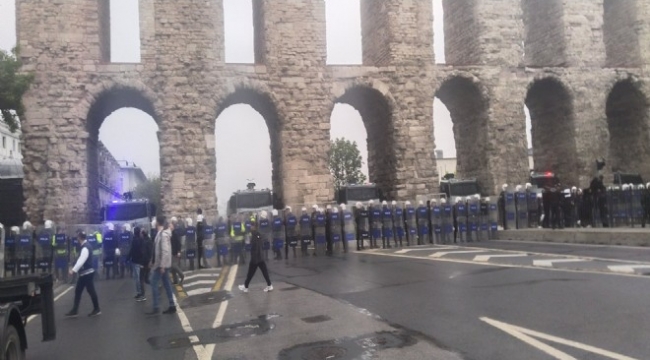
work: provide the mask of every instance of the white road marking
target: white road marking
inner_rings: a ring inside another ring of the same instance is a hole
[[[433,251],[447,249],[458,249],[458,247],[448,246],[440,246],[438,247],[417,248],[413,249],[404,249],[394,252],[396,254],[404,254],[415,251]]]
[[[219,273],[199,273],[197,274],[189,275],[185,276],[184,281],[184,283],[188,280],[201,277],[212,277],[216,279],[219,275]]]
[[[503,258],[522,257],[526,257],[530,255],[523,253],[521,254],[506,254],[486,255],[478,255],[474,257],[473,261],[482,262],[487,262],[492,258]]]
[[[217,328],[222,324],[229,301],[227,300],[220,304],[215,320],[211,328]],[[228,275],[228,279],[223,289],[229,292],[232,291],[237,273],[238,265],[236,264],[230,268]],[[199,360],[207,360],[212,359],[216,344],[208,344],[206,347],[208,357],[204,358],[199,358]]]
[[[620,354],[592,346],[554,336],[528,329],[512,325],[485,317],[479,319],[536,348],[559,360],[577,360],[577,359],[561,351],[539,341],[533,338],[538,338],[574,348],[594,354],[616,360],[636,360],[636,359]]]
[[[198,285],[214,285],[214,284],[216,280],[199,280],[195,281],[186,283],[184,280],[183,285],[183,287],[186,287]]]
[[[549,260],[534,260],[533,263],[534,266],[545,267],[554,268],[553,263],[558,263],[581,262],[588,261],[584,259],[551,259]]]
[[[607,267],[609,268],[608,269],[613,272],[627,274],[634,274],[636,273],[635,269],[650,269],[650,265],[611,265]]]
[[[437,252],[431,255],[429,255],[429,257],[434,258],[440,258],[450,254],[463,254],[474,253],[489,252],[485,250],[464,250],[462,251],[455,251],[441,252]]]
[[[203,294],[211,292],[211,287],[209,288],[202,288],[186,291],[187,296],[193,296],[201,294]]]
[[[190,324],[189,320],[181,308],[177,305],[177,314],[183,328],[186,333],[193,333],[194,331]],[[205,346],[198,344],[200,345],[193,345],[193,348],[199,360],[206,360],[211,358],[211,356],[208,356]],[[188,338],[192,344],[196,344],[200,341],[196,335],[189,335]],[[175,294],[174,296],[174,303],[178,304]]]
[[[54,298],[54,302],[58,301],[58,300],[74,288],[74,286],[70,286]],[[26,323],[28,323],[36,317],[39,315],[32,315],[27,318]]]

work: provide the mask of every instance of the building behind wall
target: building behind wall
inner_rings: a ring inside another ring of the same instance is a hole
[[[99,192],[99,202],[102,207],[113,201],[121,198],[122,190],[121,192],[120,176],[121,172],[120,165],[105,146],[100,141],[98,144],[98,170]]]
[[[7,125],[4,121],[0,120],[0,160],[5,159],[15,159],[19,161],[23,160],[22,159],[21,146],[21,133],[20,129],[18,129],[12,133]]]
[[[118,161],[120,168],[120,191],[121,193],[134,191],[137,186],[147,181],[147,178],[142,169],[135,164],[135,163],[123,160]]]

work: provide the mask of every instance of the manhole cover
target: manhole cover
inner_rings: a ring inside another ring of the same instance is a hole
[[[341,359],[347,354],[347,350],[345,348],[336,346],[324,346],[320,347],[317,347],[306,350],[303,354],[302,357],[303,360],[330,360]]]
[[[213,292],[196,295],[188,297],[182,300],[180,304],[180,308],[188,308],[197,307],[219,303],[232,298],[232,294],[227,291],[219,291],[217,292]]]
[[[303,322],[310,323],[318,323],[328,321],[332,319],[329,316],[325,315],[320,315],[316,316],[303,318],[301,319]]]

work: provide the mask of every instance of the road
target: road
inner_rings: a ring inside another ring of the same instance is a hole
[[[646,339],[650,329],[647,289],[650,249],[599,246],[540,244],[506,241],[470,244],[460,247],[419,247],[350,253],[333,257],[301,258],[268,262],[275,290],[268,294],[261,291],[264,286],[261,274],[257,274],[247,294],[239,292],[236,285],[243,282],[247,266],[208,270],[189,279],[178,291],[182,314],[150,318],[143,315],[150,303],[134,303],[133,284],[129,280],[99,281],[98,286],[103,314],[97,318],[63,319],[62,315],[70,307],[73,292],[64,287],[57,290],[60,295],[56,303],[58,333],[56,342],[41,343],[39,318],[32,319],[28,327],[29,359],[85,359],[91,353],[94,359],[267,359],[332,358],[423,359],[650,359],[650,344]],[[90,311],[89,300],[85,294],[81,312]]]

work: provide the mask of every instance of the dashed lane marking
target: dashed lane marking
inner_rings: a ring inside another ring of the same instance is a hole
[[[491,258],[505,258],[524,257],[528,257],[529,255],[525,253],[521,253],[523,254],[506,254],[486,255],[478,255],[474,257],[473,261],[482,262],[489,262]]]
[[[648,265],[612,265],[608,266],[608,269],[613,272],[627,274],[636,274],[638,269],[639,270],[650,269],[650,264]]]
[[[455,251],[439,252],[429,255],[429,257],[434,258],[441,258],[447,255],[464,254],[477,253],[488,252],[485,250],[463,250],[459,251]],[[436,249],[431,249],[434,250]]]
[[[560,259],[538,260],[533,260],[533,265],[535,266],[553,268],[555,263],[564,263],[577,262],[581,262],[588,261],[585,259],[578,259],[576,258],[572,259],[568,259],[564,258],[566,259]]]

